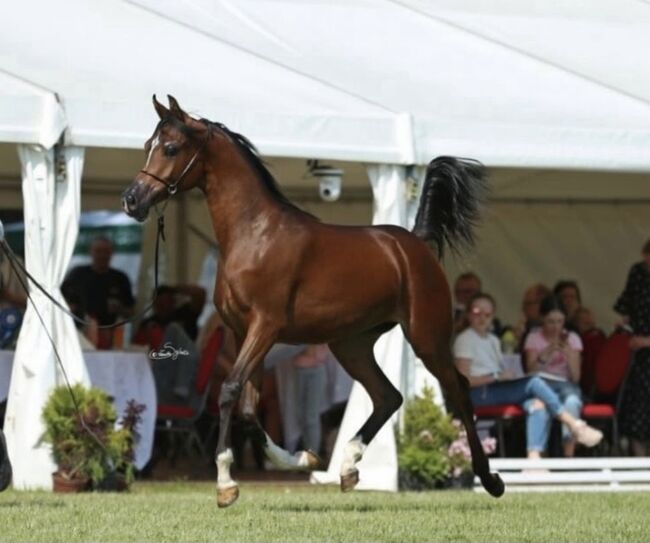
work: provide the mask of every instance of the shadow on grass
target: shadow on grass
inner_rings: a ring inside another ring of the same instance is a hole
[[[472,512],[489,511],[494,509],[493,503],[479,503],[473,504],[459,503],[455,504],[421,503],[401,503],[397,502],[393,504],[347,503],[316,504],[300,503],[278,504],[263,504],[260,509],[271,512],[314,513],[325,513],[329,512],[350,513],[371,513],[380,512],[421,511],[432,512],[432,508],[437,511],[448,510],[467,512]]]
[[[7,509],[17,507],[23,508],[28,507],[59,508],[68,506],[62,501],[40,500],[30,500],[29,502],[18,500],[13,500],[11,501],[0,501],[0,509],[6,508]]]

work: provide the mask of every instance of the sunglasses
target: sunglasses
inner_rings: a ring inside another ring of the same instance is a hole
[[[471,314],[475,316],[481,316],[481,315],[489,318],[493,316],[493,312],[491,311],[485,311],[477,307],[475,307],[470,310]]]

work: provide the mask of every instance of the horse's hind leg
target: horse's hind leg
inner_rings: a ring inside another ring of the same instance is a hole
[[[381,333],[373,331],[367,334],[331,343],[330,348],[337,359],[354,380],[358,380],[368,393],[373,403],[373,412],[354,437],[345,447],[343,460],[341,468],[341,487],[342,491],[352,490],[359,480],[358,471],[355,465],[361,460],[364,450],[384,424],[400,406],[402,402],[402,397],[399,391],[394,387],[378,365],[373,355],[373,346]]]
[[[492,496],[499,497],[504,493],[504,485],[498,474],[491,474],[489,470],[489,463],[481,444],[476,430],[473,413],[473,406],[470,399],[468,381],[455,367],[453,356],[450,345],[450,333],[434,332],[429,327],[430,319],[414,319],[416,324],[409,331],[405,331],[417,355],[423,362],[427,368],[438,380],[448,398],[458,411],[466,430],[468,442],[472,453],[472,467],[474,472],[480,479],[483,486]]]
[[[311,471],[322,465],[320,459],[316,453],[308,450],[298,451],[293,455],[275,443],[263,428],[259,421],[257,413],[264,370],[264,365],[260,364],[255,370],[249,381],[245,384],[240,401],[240,413],[243,419],[252,424],[256,431],[255,439],[263,448],[265,456],[277,469],[296,471]]]

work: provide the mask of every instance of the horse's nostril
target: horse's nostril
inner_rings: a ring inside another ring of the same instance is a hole
[[[134,207],[136,203],[136,199],[134,195],[131,193],[127,195],[125,199],[127,204],[130,208]]]

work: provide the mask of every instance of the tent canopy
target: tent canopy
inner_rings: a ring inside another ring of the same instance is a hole
[[[650,6],[631,1],[547,2],[416,0],[371,1],[207,0],[111,0],[98,4],[72,0],[57,4],[28,0],[12,6],[0,44],[0,73],[58,94],[67,114],[70,142],[79,145],[140,148],[156,120],[148,102],[153,91],[174,94],[187,109],[225,124],[251,138],[265,155],[398,163],[426,163],[439,153],[472,156],[494,166],[650,171],[650,75],[639,69],[650,46]],[[34,89],[17,86],[4,90],[0,114],[0,139],[16,138],[12,125],[13,105],[34,99]],[[30,33],[24,32],[24,21],[29,21]],[[24,127],[24,134],[39,132]]]

